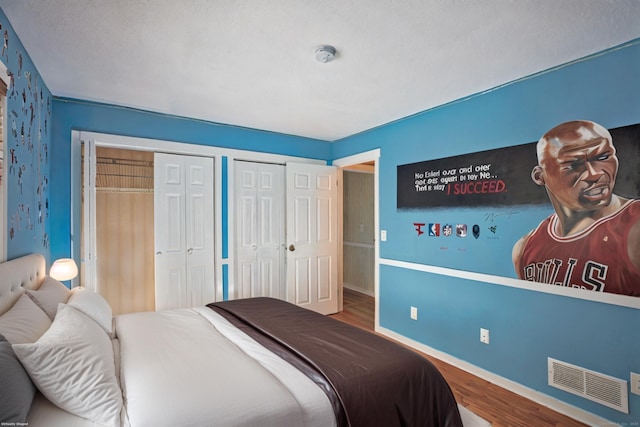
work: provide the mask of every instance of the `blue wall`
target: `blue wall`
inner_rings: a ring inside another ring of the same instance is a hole
[[[4,47],[0,47],[0,60],[7,68],[12,83],[7,89],[7,113],[4,170],[3,185],[7,185],[7,228],[4,235],[8,237],[7,248],[7,260],[34,252],[43,254],[49,260],[50,240],[49,212],[50,194],[49,176],[50,168],[51,117],[52,115],[51,94],[4,14],[0,9],[0,32],[6,40]]]
[[[577,119],[590,119],[610,128],[640,123],[640,40],[635,40],[615,49],[413,116],[336,142],[333,153],[334,159],[377,148],[381,151],[379,165],[380,228],[388,231],[388,240],[380,244],[381,259],[406,261],[427,266],[440,266],[446,256],[446,266],[457,270],[484,272],[513,277],[510,254],[513,243],[542,219],[540,212],[524,207],[496,209],[461,209],[400,211],[396,209],[397,166],[536,141],[545,131],[562,122]],[[640,420],[640,396],[629,394],[630,416],[547,385],[547,356],[629,381],[630,372],[640,372],[640,310],[627,307],[551,294],[387,265],[380,265],[380,322],[381,326],[506,378],[613,421],[627,423]],[[495,220],[501,231],[492,243],[468,238],[464,246],[444,254],[418,237],[412,222],[442,222],[446,219],[449,223]],[[491,330],[491,345],[479,343],[480,327]],[[419,321],[409,319],[409,306],[418,306]]]
[[[114,106],[76,100],[55,98],[53,102],[54,106],[52,148],[51,158],[54,164],[68,165],[71,157],[71,130],[87,131],[153,139],[260,152],[264,152],[325,160],[329,160],[331,155],[331,144],[324,141],[232,126]],[[71,195],[70,180],[71,172],[67,165],[51,177],[52,198],[51,203],[51,252],[53,257],[67,257],[71,254],[70,231],[70,213]]]

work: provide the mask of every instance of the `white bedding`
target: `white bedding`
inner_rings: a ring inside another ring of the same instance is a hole
[[[128,314],[114,317],[114,334],[104,320],[111,317],[110,311],[91,300],[92,295],[72,301],[66,292],[30,292],[28,296],[50,308],[53,325],[64,331],[62,316],[57,316],[52,307],[68,306],[71,311],[78,310],[79,316],[86,316],[82,322],[96,322],[91,338],[80,342],[85,347],[71,348],[66,340],[79,336],[78,328],[66,326],[63,343],[50,340],[49,347],[53,356],[66,349],[69,369],[63,369],[64,379],[82,390],[93,390],[90,383],[80,380],[93,378],[81,362],[95,352],[94,342],[104,336],[112,339],[116,379],[122,392],[121,425],[126,427],[153,426],[291,426],[322,427],[336,425],[331,403],[322,390],[297,369],[261,346],[207,307]],[[14,354],[6,351],[19,342],[14,336],[23,324],[16,302],[29,290],[38,291],[46,278],[46,267],[43,255],[33,254],[0,264],[0,317],[3,322],[0,334],[10,337],[10,346],[2,345],[2,356],[20,365]],[[28,426],[37,427],[83,427],[100,425],[61,409],[42,394],[51,391],[48,386],[32,398],[34,388],[28,389],[27,367],[21,376],[14,375],[12,369],[1,370],[2,378],[17,382],[28,395],[19,394]],[[49,330],[39,330],[34,319],[38,313],[49,322],[49,315],[36,304],[31,304],[27,324],[35,336],[27,340],[27,345],[43,343]],[[58,361],[44,358],[40,366],[35,364],[28,376],[50,371],[41,367]],[[97,395],[81,402],[91,407],[99,400],[113,401],[108,397]],[[62,384],[63,380],[51,379],[52,384]],[[32,353],[21,351],[23,358]],[[103,353],[111,350],[104,346]],[[62,290],[63,285],[53,283]]]
[[[133,426],[174,426],[178,425],[201,426],[316,426],[321,427],[336,425],[329,400],[319,387],[298,370],[264,348],[208,308],[201,308],[127,314],[116,317],[116,332],[120,348],[120,380],[126,409],[124,423]]]
[[[27,421],[28,427],[105,427],[100,424],[96,423],[63,410],[56,406],[48,400],[41,394],[41,393],[37,392],[33,400]]]

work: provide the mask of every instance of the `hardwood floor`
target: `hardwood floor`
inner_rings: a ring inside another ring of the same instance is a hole
[[[423,353],[419,352],[436,366],[447,380],[458,402],[489,422],[495,427],[544,427],[548,426],[577,427],[582,427],[586,425],[489,382],[472,375],[462,370]],[[374,301],[372,297],[344,288],[344,310],[332,316],[337,319],[353,325],[373,332],[374,326]]]

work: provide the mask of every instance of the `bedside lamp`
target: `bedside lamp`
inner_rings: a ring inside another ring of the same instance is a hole
[[[63,258],[55,261],[50,269],[49,276],[59,281],[65,281],[70,280],[74,278],[78,275],[78,269],[76,264],[74,260],[70,258]]]

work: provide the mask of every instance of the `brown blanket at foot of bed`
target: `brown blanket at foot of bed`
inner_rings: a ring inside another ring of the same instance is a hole
[[[301,360],[293,364],[308,375],[325,390],[333,404],[339,426],[344,425],[368,427],[419,426],[461,427],[462,424],[455,399],[448,385],[438,370],[427,359],[404,347],[382,337],[317,313],[277,299],[260,297],[214,303],[207,305],[271,350],[269,342],[274,344],[274,351],[287,359],[293,355]]]

